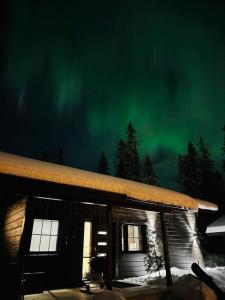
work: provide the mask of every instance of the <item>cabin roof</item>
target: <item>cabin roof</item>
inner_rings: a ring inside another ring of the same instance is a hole
[[[111,176],[78,169],[70,167],[47,162],[37,160],[16,155],[3,152],[0,152],[0,173],[3,174],[44,181],[91,189],[125,195],[126,197],[146,202],[162,205],[175,206],[186,209],[198,210],[199,208],[211,210],[217,210],[217,206],[212,203],[193,198],[187,195],[171,190],[132,181]]]
[[[223,233],[224,235],[225,231],[225,215],[222,216],[218,218],[213,222],[207,226],[207,228],[206,233],[209,234],[219,234]]]

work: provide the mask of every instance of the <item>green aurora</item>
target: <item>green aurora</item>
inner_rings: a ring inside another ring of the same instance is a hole
[[[225,119],[225,3],[218,1],[191,0],[187,1],[119,1],[115,0],[101,1],[61,1],[57,0],[37,1],[14,0],[10,4],[9,33],[6,47],[5,84],[11,96],[9,100],[15,107],[15,118],[21,125],[11,125],[7,134],[2,133],[1,149],[38,158],[43,151],[53,147],[62,146],[65,151],[68,164],[79,167],[94,170],[101,151],[105,151],[113,167],[113,159],[118,139],[125,136],[127,124],[131,121],[136,129],[141,154],[149,153],[155,164],[155,169],[161,179],[161,185],[175,188],[176,164],[177,154],[184,152],[188,139],[197,142],[201,135],[209,145],[214,158],[218,163],[222,159],[223,127]],[[8,119],[2,116],[0,125],[5,127]],[[6,108],[3,115],[9,114],[10,110]]]

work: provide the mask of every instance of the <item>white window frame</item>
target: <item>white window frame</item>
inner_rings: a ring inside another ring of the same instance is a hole
[[[127,253],[145,253],[145,241],[146,237],[144,233],[145,231],[144,229],[145,225],[139,224],[133,224],[123,223],[121,227],[121,248],[122,252]],[[139,240],[138,246],[139,244],[139,249],[133,249],[129,247],[129,243],[128,241],[129,239],[138,240]],[[135,226],[138,230],[138,235],[135,237],[134,235],[130,236],[129,237],[128,231],[128,227],[130,226],[134,228]]]
[[[30,244],[29,251],[31,253],[57,253],[58,248],[59,230],[59,220],[45,219],[34,219],[33,221],[33,225]]]

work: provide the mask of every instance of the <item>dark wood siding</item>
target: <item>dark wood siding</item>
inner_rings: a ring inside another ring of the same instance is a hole
[[[31,198],[30,197],[28,205],[28,215],[25,227],[26,233],[26,241],[24,263],[24,272],[26,280],[25,293],[31,293],[41,291],[45,289],[51,289],[76,286],[81,284],[82,277],[81,273],[82,269],[82,258],[81,260],[83,243],[83,209],[81,204],[71,201],[57,201],[45,199]],[[58,248],[56,253],[30,253],[29,251],[34,218],[55,220],[59,220],[59,227]]]
[[[26,240],[24,265],[24,269],[26,280],[25,292],[27,293],[40,291],[44,289],[50,289],[72,287],[82,285],[82,266],[83,244],[84,221],[92,221],[92,257],[98,252],[106,252],[108,246],[98,246],[98,242],[106,240],[107,236],[97,236],[97,230],[106,230],[106,207],[101,205],[88,204],[72,201],[57,201],[30,197],[28,205],[28,216],[26,224]],[[33,221],[35,218],[42,219],[52,219],[59,220],[59,227],[60,229],[58,241],[58,250],[56,254],[30,253],[29,251],[32,231]]]
[[[115,278],[122,278],[136,276],[141,276],[146,274],[145,265],[145,253],[123,253],[121,250],[121,244],[120,227],[122,223],[145,224],[147,231],[152,230],[156,232],[156,238],[158,242],[159,253],[163,256],[162,234],[161,229],[159,212],[139,210],[119,207],[113,207],[113,220],[118,229],[114,232],[118,232],[116,238],[119,250],[114,251],[115,261]],[[202,257],[197,238],[195,228],[196,224],[195,213],[188,211],[179,211],[171,213],[166,213],[165,216],[168,238],[169,254],[171,267],[175,267],[183,269],[190,269],[192,263],[195,262],[203,263]]]
[[[190,269],[193,262],[197,262],[202,263],[202,257],[196,235],[195,228],[196,223],[195,214],[192,212],[182,211],[184,212],[180,212],[171,214],[165,214],[166,223],[167,227],[168,239],[169,250],[170,262],[171,267],[175,267],[183,269]]]
[[[7,249],[8,249],[8,262],[11,264],[16,264],[17,260],[17,256],[19,249],[21,237],[22,236],[25,217],[26,203],[26,198],[24,198],[11,205],[7,208],[5,219],[4,230],[4,237]]]
[[[127,208],[121,207],[113,207],[113,221],[116,225],[118,229],[114,231],[117,232],[117,237],[113,237],[118,241],[117,243],[118,251],[114,251],[115,259],[115,265],[116,273],[114,274],[116,278],[122,278],[138,276],[146,275],[145,263],[145,259],[147,252],[147,248],[145,253],[123,253],[121,249],[121,242],[120,227],[122,223],[127,223],[145,225],[146,227],[146,231],[151,230],[156,231],[156,237],[158,241],[159,245],[159,251],[163,256],[162,245],[162,239],[160,222],[159,213],[154,211],[147,211]]]

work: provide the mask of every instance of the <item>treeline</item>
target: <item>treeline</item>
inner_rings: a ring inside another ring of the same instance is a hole
[[[178,171],[177,180],[178,186],[178,190],[193,197],[208,200],[217,204],[220,209],[224,209],[224,200],[225,195],[224,180],[222,175],[216,167],[213,159],[212,159],[209,147],[204,141],[201,137],[198,142],[195,146],[190,140],[187,146],[186,154],[178,156]],[[225,155],[225,145],[223,148],[223,155]],[[225,169],[225,163],[223,160],[223,169]]]
[[[113,174],[117,177],[140,182],[153,185],[158,185],[158,177],[154,171],[153,164],[148,154],[141,160],[138,149],[138,144],[135,130],[131,123],[129,123],[127,129],[126,136],[126,140],[120,139],[116,148],[115,163],[115,173]],[[99,160],[97,168],[97,172],[104,174],[109,175],[109,168],[107,159],[105,153],[103,152]]]
[[[187,145],[186,154],[178,154],[177,170],[178,168],[177,180],[178,190],[193,197],[211,201],[218,204],[220,210],[225,210],[225,186],[224,179],[220,171],[216,168],[214,160],[212,159],[209,147],[204,141],[202,137],[200,137],[199,142],[195,144],[189,141]],[[153,163],[148,154],[141,161],[138,149],[138,145],[136,132],[131,123],[129,123],[126,134],[126,139],[118,142],[115,159],[115,171],[114,176],[127,179],[154,185],[159,185],[158,177],[155,173],[153,166]],[[97,172],[104,174],[109,174],[109,165],[105,153],[103,152],[99,160],[97,168]],[[225,125],[224,128],[224,144],[222,148],[222,154],[224,158],[222,161],[222,167],[225,173]]]
[[[188,142],[185,154],[179,154],[178,157],[177,167],[178,171],[177,176],[177,185],[179,191],[193,197],[211,201],[218,205],[220,211],[225,211],[225,185],[224,178],[221,173],[217,168],[211,154],[209,147],[201,137],[198,143],[195,144],[191,141]],[[132,124],[129,122],[127,129],[125,139],[120,139],[116,145],[114,163],[114,173],[110,174],[118,177],[153,185],[159,185],[159,179],[154,170],[153,162],[148,154],[143,157],[140,156],[138,149],[138,141],[136,132]],[[60,164],[64,164],[64,154],[62,148],[57,148],[43,153],[41,159],[47,161]],[[103,174],[110,175],[108,161],[104,152],[103,151],[97,165],[97,172]],[[224,137],[223,146],[221,150],[223,158],[221,158],[222,168],[225,174],[225,126],[223,127]]]

